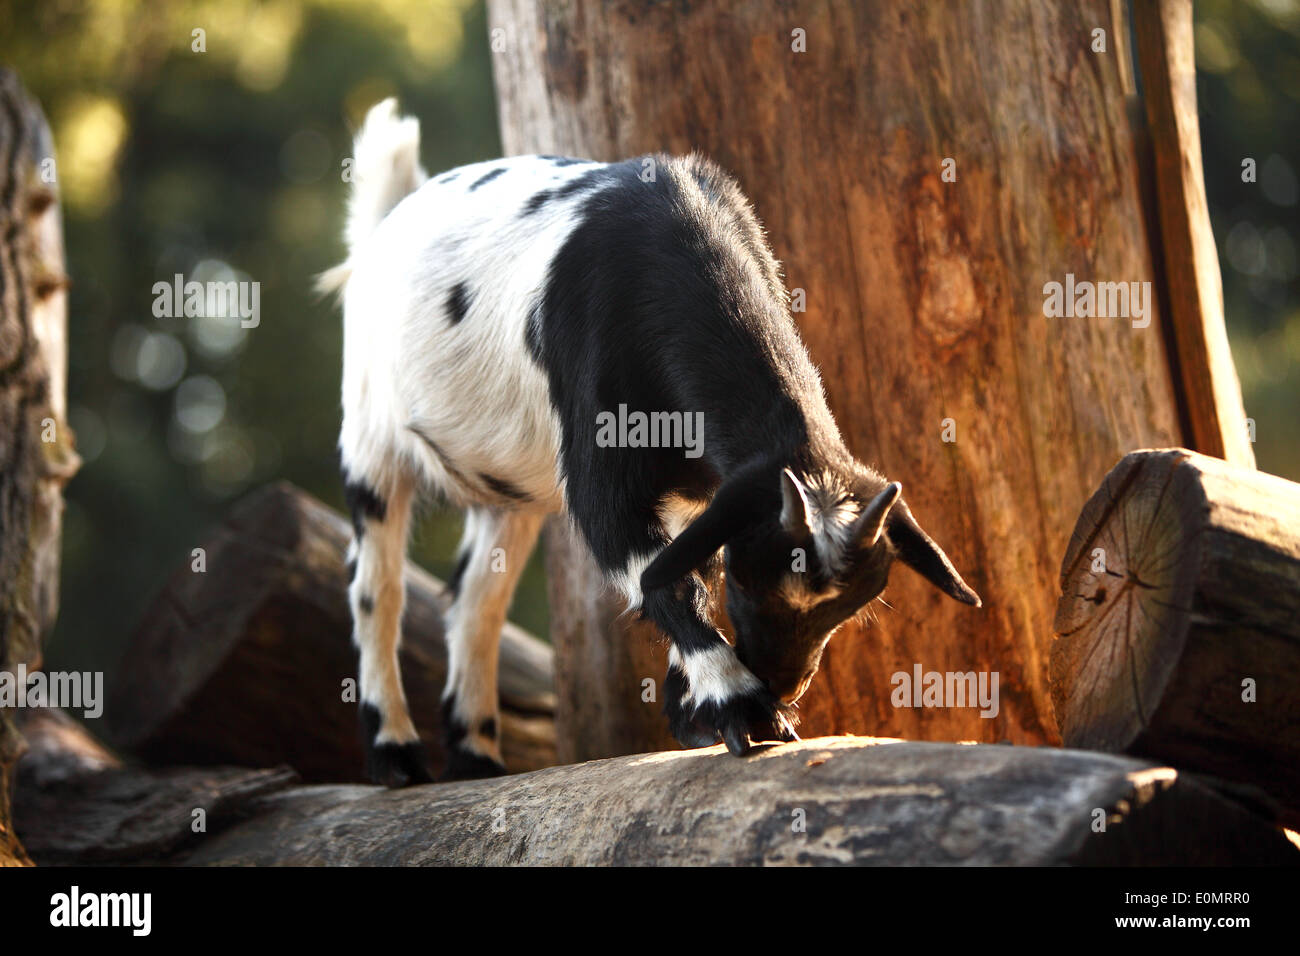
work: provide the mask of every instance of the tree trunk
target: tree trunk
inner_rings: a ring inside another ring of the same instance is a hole
[[[1300,697],[1293,683],[1300,670],[1300,485],[1180,449],[1132,452],[1113,469],[1081,514],[1064,561],[1051,662],[1053,696],[1066,746],[1132,753],[1260,787],[1281,805],[1287,826],[1300,827]]]
[[[0,68],[0,669],[41,666],[41,641],[53,625],[57,610],[62,488],[79,464],[66,418],[66,282],[51,135],[40,108],[24,92],[15,74]],[[24,852],[14,836],[9,817],[13,765],[23,746],[11,711],[0,706],[0,865],[25,861]]]
[[[1134,447],[1196,443],[1181,426],[1179,383],[1201,381],[1199,369],[1171,370],[1158,294],[1147,295],[1146,318],[1047,318],[1045,283],[1155,281],[1125,90],[1133,87],[1124,24],[1104,1],[1003,0],[982,4],[705,2],[688,5],[488,0],[503,140],[507,152],[559,153],[613,160],[652,150],[703,151],[737,176],[761,215],[784,267],[805,341],[822,371],[831,405],[851,450],[901,483],[914,512],[986,602],[979,612],[950,601],[903,567],[894,572],[878,622],[842,628],[801,706],[805,733],[874,733],[916,738],[1059,742],[1048,689],[1047,658],[1059,556],[1082,503],[1115,459]],[[561,707],[559,736],[585,755],[659,747],[632,712],[646,705],[622,691],[601,706],[624,708],[619,740],[591,721],[571,721],[563,701],[602,687],[633,687],[650,665],[630,654],[583,659],[575,651],[614,609],[589,606],[600,586],[594,573],[562,569],[568,550],[553,543],[549,552]],[[999,671],[1001,707],[991,720],[974,709],[893,707],[891,676],[920,663],[926,671]],[[606,639],[619,647],[633,635],[615,626]],[[1105,30],[1105,52],[1094,52],[1094,29]]]
[[[204,571],[197,572],[194,555],[173,576],[138,629],[110,690],[106,714],[112,742],[152,762],[267,767],[288,764],[309,781],[362,781],[363,757],[357,732],[355,694],[344,696],[356,675],[344,558],[350,533],[344,519],[302,491],[282,482],[255,493],[237,505],[203,550]],[[508,623],[502,635],[500,672],[502,749],[509,770],[529,770],[555,764],[553,668],[549,647]],[[426,573],[408,564],[401,664],[411,713],[437,774],[443,763],[440,698],[446,677],[446,652],[442,629],[445,586]]]
[[[37,772],[37,763],[66,764],[41,747],[23,764],[17,816],[38,863],[177,863],[185,865],[944,865],[1142,864],[1147,865],[1296,864],[1300,856],[1278,827],[1204,783],[1169,768],[1129,758],[1056,749],[911,743],[866,739],[823,739],[775,748],[740,761],[717,749],[569,765],[493,781],[416,787],[394,792],[359,786],[289,787],[289,777],[277,771],[108,769],[69,777]],[[194,834],[191,821],[194,807],[207,807],[207,833]]]

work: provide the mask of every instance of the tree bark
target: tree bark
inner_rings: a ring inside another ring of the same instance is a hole
[[[22,787],[18,819],[38,827],[28,839],[38,862],[118,862],[202,865],[797,865],[1296,864],[1300,855],[1278,828],[1205,784],[1157,764],[1108,755],[1040,748],[953,745],[842,738],[804,741],[737,760],[719,749],[639,756],[561,767],[498,780],[416,787],[393,793],[363,786],[293,786],[273,771],[171,769],[165,772],[113,769]],[[190,824],[194,807],[209,807],[207,833],[195,835]]]
[[[288,764],[309,781],[362,781],[363,758],[356,726],[355,694],[345,700],[345,684],[356,678],[344,558],[350,533],[344,519],[304,492],[282,482],[255,493],[239,503],[203,549],[204,572],[195,571],[195,556],[174,574],[137,631],[110,690],[106,714],[111,741],[151,762],[266,767]],[[555,764],[553,668],[549,647],[509,623],[502,636],[500,676],[503,757],[509,770],[528,770]],[[445,586],[426,573],[408,564],[401,664],[411,713],[437,774],[443,765],[440,699],[447,671],[442,624]]]
[[[850,449],[901,483],[914,512],[984,599],[981,612],[951,602],[903,567],[894,572],[876,623],[846,626],[831,643],[820,673],[800,705],[804,733],[869,733],[951,740],[1059,742],[1046,675],[1057,565],[1079,507],[1116,459],[1134,447],[1195,443],[1180,426],[1178,385],[1202,379],[1193,352],[1175,375],[1157,295],[1148,296],[1147,318],[1047,318],[1046,282],[1156,282],[1124,84],[1131,86],[1124,21],[1102,0],[1077,3],[1010,0],[981,4],[704,2],[688,5],[488,0],[503,142],[508,153],[558,153],[612,160],[650,151],[703,151],[737,176],[764,220],[798,307],[801,289],[807,311],[795,315]],[[624,708],[619,739],[564,705],[592,688],[633,686],[648,674],[649,662],[626,655],[591,660],[574,652],[614,609],[584,610],[600,586],[593,573],[560,573],[568,551],[551,544],[552,634],[560,664],[560,737],[585,755],[661,746],[635,719],[642,702],[621,692],[601,706]],[[891,675],[919,664],[929,671],[999,671],[1002,709],[993,720],[960,708],[894,708]],[[613,626],[606,640],[619,647],[633,635]],[[1106,52],[1094,52],[1094,28],[1106,32]]]
[[[1300,828],[1300,698],[1293,683],[1300,672],[1300,485],[1180,449],[1134,452],[1120,461],[1082,511],[1063,563],[1051,663],[1053,697],[1066,746],[1142,755],[1261,788],[1280,804],[1286,825]]]
[[[38,105],[25,94],[15,74],[0,68],[0,669],[41,666],[41,641],[53,625],[57,610],[62,488],[79,466],[71,432],[66,423],[66,280],[52,144],[48,126]],[[13,765],[23,746],[12,712],[0,706],[0,865],[26,862],[22,848],[15,838],[9,817]]]

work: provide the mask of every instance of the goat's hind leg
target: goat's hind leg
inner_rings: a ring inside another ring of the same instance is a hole
[[[544,515],[532,512],[472,506],[466,513],[466,525],[452,582],[453,602],[447,614],[448,677],[443,699],[443,723],[448,765],[440,779],[449,780],[495,776],[505,772],[498,739],[501,731],[498,690],[498,658],[500,634],[519,576],[536,541]]]
[[[345,492],[352,519],[354,538],[349,550],[349,599],[354,625],[353,637],[359,651],[360,700],[359,719],[368,776],[376,782],[392,787],[431,781],[424,752],[410,716],[402,684],[398,654],[404,597],[403,570],[415,477],[395,467],[382,468],[369,475],[355,463],[345,462],[343,473]]]

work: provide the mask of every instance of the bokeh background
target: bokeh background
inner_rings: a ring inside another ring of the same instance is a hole
[[[349,153],[349,131],[372,102],[392,94],[424,124],[423,160],[430,171],[500,155],[484,8],[471,0],[0,0],[0,64],[15,68],[46,110],[56,140],[70,274],[69,415],[85,465],[67,490],[61,617],[47,650],[50,667],[112,671],[133,627],[167,575],[180,566],[234,499],[267,480],[285,478],[341,508],[335,459],[341,331],[338,313],[310,293],[311,276],[341,259],[342,161]],[[1262,469],[1300,481],[1300,0],[1200,0],[1195,7],[1198,87],[1207,193],[1221,261],[1229,334]],[[179,272],[191,280],[255,280],[261,284],[261,325],[245,331],[235,319],[159,319],[152,316],[152,285]],[[429,509],[417,526],[413,557],[438,575],[447,573],[460,526],[457,515]],[[545,577],[535,554],[514,605],[513,619],[546,636]],[[1256,159],[1258,182],[1242,182],[1242,159]],[[194,28],[205,29],[206,53],[192,51]]]

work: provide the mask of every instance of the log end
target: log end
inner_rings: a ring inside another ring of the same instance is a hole
[[[1125,751],[1144,729],[1179,659],[1186,636],[1192,590],[1198,565],[1197,528],[1206,503],[1195,479],[1195,469],[1183,468],[1194,454],[1181,448],[1131,452],[1115,466],[1083,509],[1068,546],[1062,566],[1050,666],[1050,688],[1065,746],[1112,751]]]

